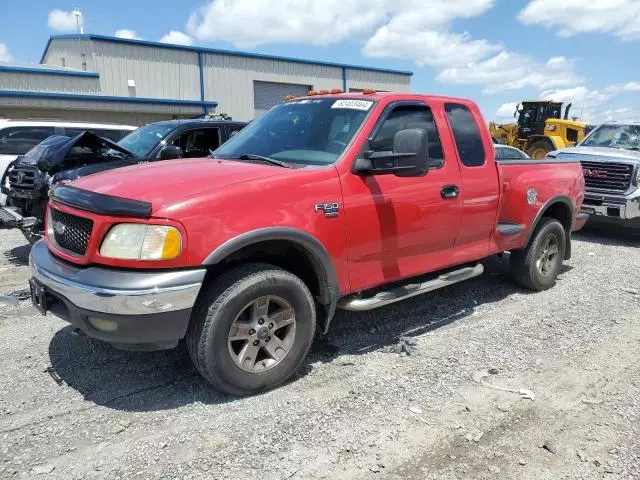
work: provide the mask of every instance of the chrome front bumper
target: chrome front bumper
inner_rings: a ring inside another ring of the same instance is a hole
[[[96,267],[76,267],[60,261],[51,254],[42,239],[32,246],[29,260],[32,276],[49,289],[62,295],[78,307],[97,312],[125,315],[140,315],[181,310],[193,307],[205,276],[206,270],[202,269],[167,272],[137,272]]]
[[[627,195],[606,193],[586,192],[581,211],[596,216],[602,216],[627,220],[640,218],[640,189],[638,189]]]
[[[50,253],[44,241],[40,240],[32,246],[29,261],[32,277],[39,284],[43,286],[47,298],[45,311],[49,311],[76,326],[92,337],[111,342],[124,344],[167,343],[175,342],[184,336],[192,310],[197,298],[206,273],[206,269],[163,271],[133,271],[96,267],[78,267],[58,259]],[[96,319],[110,322],[111,328],[102,330],[97,326]]]

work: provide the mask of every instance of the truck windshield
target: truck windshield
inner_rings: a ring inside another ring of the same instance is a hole
[[[582,146],[603,147],[617,148],[631,150],[640,150],[640,125],[628,124],[630,125],[608,124],[603,124],[592,132],[581,144]]]
[[[139,128],[135,130],[120,140],[118,144],[138,157],[143,158],[148,157],[154,147],[168,135],[176,126],[171,123],[152,123]]]
[[[238,158],[249,155],[258,155],[286,162],[290,164],[311,165],[327,165],[333,163],[343,152],[363,123],[375,102],[367,99],[311,98],[290,101],[274,107],[242,130],[214,152],[214,158]]]

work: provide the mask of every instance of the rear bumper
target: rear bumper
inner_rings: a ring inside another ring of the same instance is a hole
[[[129,271],[96,267],[77,267],[58,259],[51,254],[42,240],[32,246],[29,260],[32,277],[37,285],[43,286],[46,299],[44,309],[69,322],[91,337],[112,343],[125,345],[158,344],[166,345],[174,344],[185,335],[191,313],[207,270],[177,270],[161,272]]]
[[[628,220],[640,218],[640,188],[626,195],[607,194],[603,194],[592,192],[586,192],[581,211],[590,215],[607,217]]]

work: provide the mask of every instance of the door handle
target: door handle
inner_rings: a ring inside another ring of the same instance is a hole
[[[441,197],[444,199],[449,199],[449,200],[457,198],[457,197],[459,193],[459,189],[457,186],[453,185],[448,185],[441,188]]]

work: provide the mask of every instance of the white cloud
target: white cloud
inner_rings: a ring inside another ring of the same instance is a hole
[[[501,122],[509,121],[513,121],[514,116],[514,112],[515,112],[519,102],[508,102],[499,107],[495,114],[496,121]]]
[[[76,17],[69,11],[64,11],[59,9],[55,9],[50,11],[48,17],[48,26],[53,30],[61,32],[69,32],[76,31],[77,25]]]
[[[193,44],[193,38],[183,32],[176,30],[172,30],[163,36],[160,40],[160,42],[165,43],[182,45],[189,46]]]
[[[640,82],[629,82],[622,88],[626,91],[640,91]]]
[[[115,32],[115,36],[119,38],[128,39],[133,39],[138,40],[142,38],[137,35],[136,31],[128,29],[120,29]]]
[[[1,42],[0,43],[0,62],[10,62],[14,59],[10,52],[6,44]]]
[[[566,102],[571,102],[580,105],[584,108],[589,108],[600,105],[609,101],[620,93],[622,89],[619,85],[611,85],[602,90],[591,90],[583,86],[565,89],[555,89],[542,91],[540,95],[542,99]]]
[[[557,30],[560,36],[571,36],[582,33],[590,33],[594,32],[609,33],[627,40],[640,39],[640,2],[636,0],[566,0],[562,1],[552,0],[530,0],[526,7],[519,13],[518,17],[520,21],[526,24],[536,24]]]
[[[229,41],[240,47],[248,48],[267,43],[288,42],[301,42],[322,45],[340,42],[355,35],[370,31],[385,18],[387,11],[385,7],[389,0],[352,0],[347,2],[339,0],[327,0],[320,2],[312,0],[211,0],[189,19],[186,30],[197,39],[210,41],[221,40]]]
[[[495,0],[450,0],[446,2],[435,0],[328,0],[321,2],[309,0],[210,0],[207,4],[191,16],[187,25],[187,31],[197,39],[210,41],[226,40],[246,49],[260,44],[292,42],[325,45],[337,43],[356,37],[364,39],[371,37],[365,48],[365,53],[372,56],[387,56],[388,51],[393,51],[394,55],[414,59],[418,56],[427,61],[430,54],[436,53],[445,56],[438,50],[450,40],[470,48],[472,52],[464,55],[474,57],[473,50],[485,49],[490,45],[483,40],[474,42],[465,33],[454,36],[447,33],[447,27],[454,18],[477,16],[492,6]],[[394,50],[394,45],[418,51],[414,53]],[[450,46],[449,51],[455,50],[457,46]]]
[[[457,18],[468,18],[480,15],[492,7],[495,0],[459,0],[444,2],[433,0],[424,0],[420,2],[405,2],[401,1],[387,2],[388,14],[393,15],[367,41],[362,51],[367,56],[403,58],[415,61],[420,66],[446,67],[461,66],[477,61],[501,49],[499,45],[491,43],[483,39],[475,40],[467,32],[457,33],[449,31],[450,23]]]
[[[540,95],[540,99],[559,101],[567,103],[572,103],[571,116],[577,116],[583,120],[591,122],[602,121],[614,118],[623,120],[628,119],[636,112],[627,108],[610,109],[612,108],[603,109],[609,106],[614,99],[626,91],[633,90],[628,88],[630,86],[640,88],[640,84],[631,82],[625,85],[619,84],[613,84],[608,86],[601,90],[593,89],[589,89],[584,86],[580,86],[564,89],[553,89],[542,91]]]
[[[363,50],[364,54],[373,57],[385,57],[402,58],[412,60],[421,66],[446,67],[457,65],[462,66],[476,61],[485,57],[490,53],[496,51],[499,47],[491,44],[485,40],[472,40],[468,34],[459,34],[447,32],[429,31],[417,32],[412,35],[408,35],[404,32],[385,26],[378,30],[374,36],[368,40]]]
[[[443,83],[462,85],[484,85],[484,93],[496,93],[502,91],[516,90],[526,87],[534,87],[542,89],[556,87],[574,85],[582,79],[575,72],[573,62],[563,57],[552,57],[547,62],[541,63],[528,56],[503,50],[495,56],[461,67],[452,67],[444,69],[436,78]]]
[[[638,121],[640,118],[640,111],[636,110],[632,108],[624,107],[625,108],[612,109],[604,111],[601,116],[602,121],[614,120],[623,121]]]

